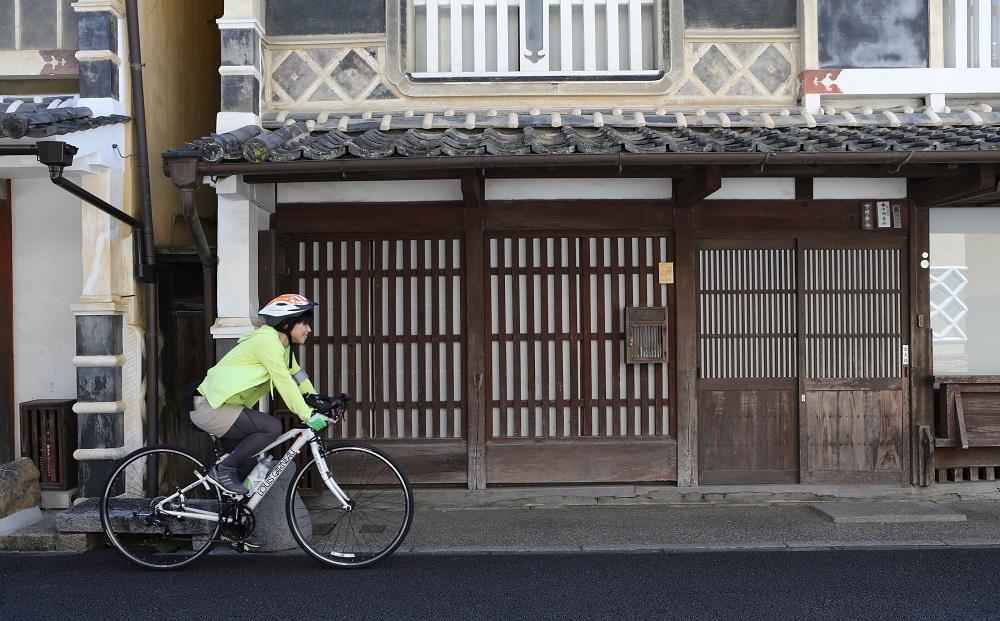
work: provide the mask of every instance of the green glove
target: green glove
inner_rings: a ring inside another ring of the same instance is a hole
[[[314,413],[305,423],[312,429],[316,431],[321,431],[330,423],[330,419],[318,413]]]

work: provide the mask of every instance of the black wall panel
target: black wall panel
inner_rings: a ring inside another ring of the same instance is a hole
[[[820,0],[818,17],[820,63],[822,67],[839,68],[877,68],[926,67],[928,63],[928,17],[926,0]]]
[[[362,33],[381,33],[385,31],[385,0],[266,0],[266,30],[269,35],[357,34]]]
[[[797,26],[797,0],[686,0],[684,10],[686,26],[692,28],[737,28],[741,29],[764,28],[791,28]]]

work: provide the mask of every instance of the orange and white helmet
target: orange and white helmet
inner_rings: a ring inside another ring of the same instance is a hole
[[[259,313],[267,324],[275,327],[287,320],[311,313],[312,309],[319,305],[301,294],[281,294],[272,300],[261,309]]]

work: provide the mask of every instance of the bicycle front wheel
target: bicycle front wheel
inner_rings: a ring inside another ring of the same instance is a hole
[[[349,507],[345,509],[324,483],[316,459],[310,461],[298,472],[289,489],[286,509],[291,531],[298,544],[313,557],[325,563],[339,567],[354,568],[369,566],[388,556],[401,544],[409,529],[413,514],[413,497],[410,485],[404,473],[391,457],[378,448],[362,445],[350,445],[331,448],[323,458],[330,473],[349,499]]]
[[[222,505],[220,492],[215,486],[197,482],[206,475],[208,469],[199,459],[181,449],[165,446],[140,448],[123,459],[110,475],[100,502],[101,523],[109,542],[129,560],[145,568],[161,570],[179,568],[192,562],[207,552],[218,534],[220,526],[218,518]],[[215,521],[174,515],[180,512],[194,514],[209,512],[215,514]],[[150,465],[157,473],[155,484],[151,485],[148,476]]]

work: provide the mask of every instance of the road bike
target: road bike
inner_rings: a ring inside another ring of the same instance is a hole
[[[378,448],[352,442],[334,443],[303,424],[297,424],[258,454],[259,458],[288,440],[292,444],[259,484],[246,495],[231,494],[207,476],[210,466],[182,448],[163,445],[143,447],[122,459],[110,474],[100,501],[101,525],[110,543],[129,560],[145,568],[160,570],[181,568],[206,554],[216,542],[227,542],[239,552],[246,551],[255,528],[254,510],[307,443],[313,456],[295,473],[289,485],[284,505],[289,527],[297,544],[313,558],[332,566],[347,568],[369,567],[390,555],[403,541],[412,522],[414,501],[409,480],[393,458]],[[343,417],[350,396],[343,394],[337,397],[311,396],[306,400],[315,411],[331,416],[335,423]],[[225,457],[217,438],[212,436],[216,461]],[[146,472],[157,473],[151,482]]]

